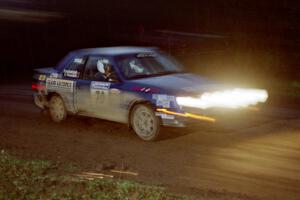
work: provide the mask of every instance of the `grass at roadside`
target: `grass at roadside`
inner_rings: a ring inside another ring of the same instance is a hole
[[[129,199],[160,199],[164,200],[175,199],[186,199],[188,198],[175,196],[166,192],[164,188],[155,186],[149,186],[127,181],[118,181],[111,179],[99,179],[89,180],[82,178],[73,175],[77,169],[71,165],[64,165],[40,160],[32,161],[22,160],[10,155],[2,150],[0,153],[0,199],[110,199],[120,199],[124,200]]]

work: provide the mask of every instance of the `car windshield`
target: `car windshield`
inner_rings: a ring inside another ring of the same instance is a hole
[[[120,69],[122,73],[126,79],[134,79],[150,77],[157,76],[172,74],[177,73],[182,73],[183,69],[181,65],[177,63],[174,59],[162,53],[139,53],[141,54],[136,54],[128,56],[123,56],[119,58],[119,60],[118,64]]]

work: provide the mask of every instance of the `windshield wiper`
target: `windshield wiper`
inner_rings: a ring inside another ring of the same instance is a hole
[[[128,78],[129,80],[142,78],[146,78],[152,75],[146,74],[138,74],[140,75],[135,75]]]
[[[167,75],[172,74],[183,73],[180,71],[165,71],[161,72],[158,73],[152,75],[154,76],[156,76]]]
[[[144,78],[153,77],[167,75],[171,74],[184,73],[184,71],[165,71],[161,72],[153,74],[141,74],[130,77],[128,78],[131,79],[135,79]]]

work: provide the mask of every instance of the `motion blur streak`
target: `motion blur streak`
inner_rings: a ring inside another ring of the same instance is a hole
[[[63,17],[61,14],[55,12],[41,11],[32,10],[26,9],[7,9],[1,8],[0,11],[0,19],[4,19],[14,21],[27,21],[39,23],[46,22],[50,20]]]
[[[176,99],[178,104],[182,106],[202,108],[203,109],[214,107],[237,108],[246,107],[260,103],[262,103],[266,101],[268,97],[268,94],[266,90],[252,89],[244,89],[236,88],[232,90],[219,91],[211,93],[206,92],[202,94],[199,98],[187,97],[177,97]]]

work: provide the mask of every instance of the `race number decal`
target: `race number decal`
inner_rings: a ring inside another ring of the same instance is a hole
[[[108,95],[109,93],[110,83],[104,82],[98,82],[94,81],[92,82],[91,83],[91,89],[90,87],[91,94],[91,98],[94,105],[97,104],[105,104],[107,101]]]
[[[108,91],[107,90],[103,90],[93,89],[91,91],[91,95],[92,101],[94,105],[97,104],[104,104],[107,100],[108,95]]]

